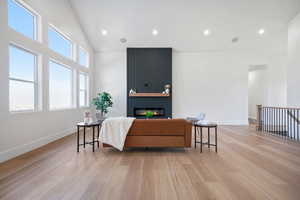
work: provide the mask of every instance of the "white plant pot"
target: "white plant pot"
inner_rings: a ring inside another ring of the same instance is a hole
[[[104,120],[105,118],[105,114],[103,113],[102,115],[102,112],[96,112],[96,119],[99,120]]]

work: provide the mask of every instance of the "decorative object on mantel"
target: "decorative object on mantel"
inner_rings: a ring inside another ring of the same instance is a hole
[[[98,93],[98,95],[97,97],[93,99],[92,103],[96,106],[96,111],[97,109],[96,116],[97,120],[101,120],[105,119],[105,117],[104,115],[108,113],[108,109],[110,106],[111,108],[113,104],[112,100],[112,96],[109,93],[105,92],[101,92],[103,93]]]
[[[87,110],[87,111],[84,112],[84,122],[85,124],[93,122],[92,121],[91,112]]]
[[[165,90],[164,92],[167,94],[170,94],[171,85],[169,84],[167,84],[164,86]]]
[[[136,93],[136,89],[130,89],[129,94],[135,94]]]

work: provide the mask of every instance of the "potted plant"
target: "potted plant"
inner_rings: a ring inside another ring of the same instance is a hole
[[[97,97],[93,99],[92,103],[96,106],[96,110],[99,112],[96,112],[96,118],[99,120],[103,119],[105,114],[108,113],[108,109],[110,106],[111,108],[113,104],[111,95],[110,94],[106,92],[101,92],[103,93],[98,93]]]

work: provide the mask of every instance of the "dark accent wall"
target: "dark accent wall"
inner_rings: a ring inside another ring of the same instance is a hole
[[[129,94],[130,89],[133,88],[140,93],[144,93],[163,92],[165,84],[172,84],[172,48],[127,48],[127,116],[134,116],[134,108],[157,108],[162,107],[165,111],[165,115],[159,117],[163,118],[172,117],[172,94],[168,97],[130,97]]]

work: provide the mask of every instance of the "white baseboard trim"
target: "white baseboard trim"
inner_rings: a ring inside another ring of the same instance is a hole
[[[249,125],[248,120],[234,120],[230,121],[217,121],[217,124],[220,125]]]
[[[33,150],[40,147],[45,145],[49,143],[76,132],[76,130],[77,129],[71,128],[53,135],[40,138],[32,142],[15,147],[2,152],[0,152],[0,163],[16,157],[20,155]]]

